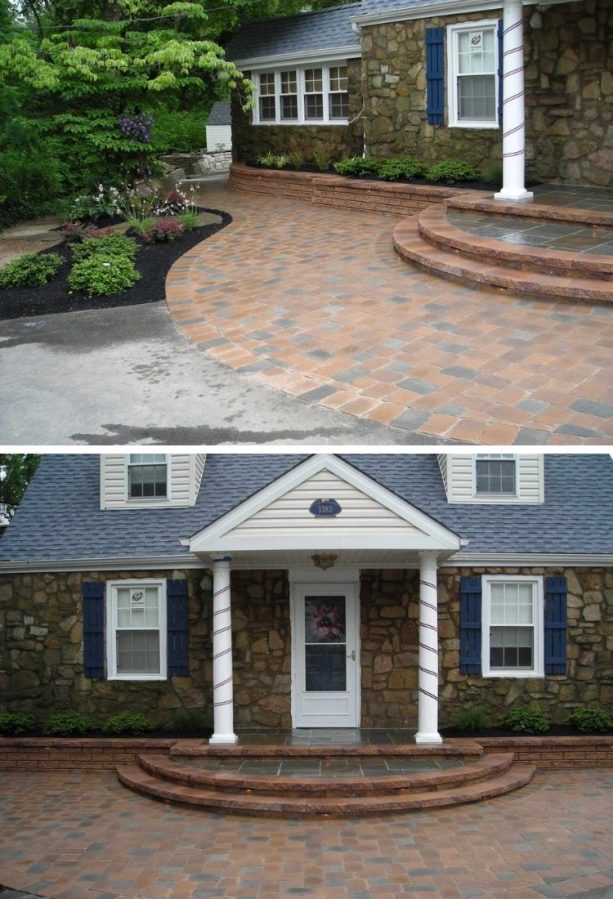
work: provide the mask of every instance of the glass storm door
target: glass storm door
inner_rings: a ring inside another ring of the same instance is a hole
[[[293,678],[293,727],[359,727],[359,700],[358,607],[357,588],[352,584],[333,584],[331,585],[296,585],[293,615],[293,638],[294,655]]]

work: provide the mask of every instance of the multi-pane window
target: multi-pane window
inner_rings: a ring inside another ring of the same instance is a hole
[[[451,108],[450,123],[458,125],[497,125],[497,47],[496,24],[481,25],[452,27],[450,31],[452,52],[451,67]]]
[[[261,121],[275,121],[277,117],[276,92],[276,79],[274,71],[267,73],[261,73],[259,76],[259,116]]]
[[[517,488],[516,482],[517,478],[516,465],[516,458],[511,454],[483,454],[477,456],[475,464],[476,470],[476,487],[475,491],[477,495],[515,495]]]
[[[300,124],[311,123],[334,124],[347,123],[349,116],[349,81],[347,64],[336,64],[299,67],[275,72],[263,72],[253,76],[257,91],[257,102],[253,122],[261,124]]]
[[[140,679],[164,678],[166,666],[164,633],[165,619],[165,598],[162,582],[145,581],[141,583],[133,582],[119,582],[109,585],[108,634],[109,676],[113,678]]]
[[[281,118],[285,121],[297,120],[299,116],[298,99],[298,91],[297,70],[281,72]]]
[[[534,662],[534,584],[527,582],[497,582],[490,585],[490,668],[494,669],[499,668],[533,669]]]
[[[165,454],[130,454],[128,465],[128,495],[129,499],[144,498],[166,498],[168,494],[167,458]]]
[[[343,119],[347,119],[349,115],[348,72],[347,66],[332,66],[330,70],[329,116],[331,120]]]

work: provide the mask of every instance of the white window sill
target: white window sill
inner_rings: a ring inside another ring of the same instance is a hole
[[[450,122],[447,127],[450,128],[472,129],[487,130],[500,130],[500,125],[497,123],[459,122]]]
[[[127,681],[134,682],[161,681],[165,681],[169,678],[163,675],[153,675],[149,676],[143,675],[137,676],[117,675],[107,677],[107,681]]]
[[[253,126],[272,127],[280,126],[281,127],[297,127],[304,126],[311,127],[315,126],[320,127],[328,127],[349,126],[349,120],[335,120],[326,122],[318,121],[288,121],[252,122]]]
[[[541,672],[533,671],[521,671],[510,669],[503,671],[483,671],[482,676],[484,678],[504,678],[527,679],[543,679],[545,675]]]

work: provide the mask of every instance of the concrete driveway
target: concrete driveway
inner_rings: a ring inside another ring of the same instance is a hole
[[[430,442],[425,436],[398,428],[385,427],[302,400],[257,383],[219,363],[188,342],[171,319],[164,303],[144,305],[0,322],[0,381],[3,386],[0,408],[0,445],[118,444],[139,443],[165,445],[290,443],[329,444],[410,444]]]

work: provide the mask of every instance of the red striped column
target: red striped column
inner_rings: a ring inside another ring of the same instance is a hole
[[[438,644],[437,574],[437,557],[435,553],[425,552],[420,554],[419,642],[418,714],[418,731],[415,738],[417,743],[441,743],[442,739],[438,731],[438,701],[439,679]]]
[[[533,194],[525,189],[525,110],[524,77],[523,14],[522,0],[503,0],[503,58],[501,68],[503,75],[503,187],[495,196],[497,200],[525,201],[533,199]]]
[[[233,744],[237,742],[237,737],[234,732],[233,717],[233,671],[231,605],[231,558],[225,557],[214,560],[213,567],[213,691],[214,717],[214,733],[208,742],[212,744]]]

